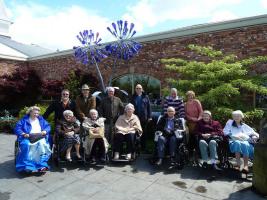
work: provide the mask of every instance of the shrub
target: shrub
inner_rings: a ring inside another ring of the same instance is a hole
[[[190,51],[195,52],[201,56],[202,61],[196,61],[186,60],[179,58],[164,59],[160,60],[165,64],[167,70],[179,73],[180,77],[180,80],[167,79],[171,87],[176,87],[182,94],[189,90],[193,90],[197,94],[197,98],[201,101],[204,108],[212,111],[213,117],[223,123],[225,123],[231,116],[231,112],[234,110],[242,110],[245,114],[245,119],[247,123],[255,127],[258,127],[260,121],[263,116],[264,111],[255,109],[251,98],[255,94],[267,95],[267,88],[262,86],[264,82],[263,79],[256,76],[251,76],[248,72],[252,64],[267,63],[267,56],[260,56],[242,60],[238,60],[237,56],[233,55],[224,55],[223,52],[214,50],[212,47],[203,47],[195,45],[189,45],[188,47]],[[252,101],[247,101],[250,97]]]

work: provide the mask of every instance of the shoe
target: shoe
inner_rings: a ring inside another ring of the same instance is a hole
[[[130,160],[131,158],[131,154],[130,153],[126,155],[126,160]]]
[[[47,167],[43,167],[37,171],[42,172],[48,171],[48,168]]]
[[[118,160],[119,158],[119,152],[115,152],[114,155],[114,160]]]
[[[249,171],[248,167],[244,167],[242,171],[242,173],[247,174],[249,173]]]
[[[223,170],[217,166],[218,165],[214,163],[213,165],[212,163],[212,168],[218,171],[219,171]]]
[[[173,166],[176,164],[175,159],[174,157],[171,157],[171,163],[169,163]]]
[[[206,169],[207,167],[208,169],[208,163],[207,162],[203,162],[202,167]]]
[[[92,162],[90,163],[96,163],[96,158],[94,157],[92,157],[90,161]]]
[[[70,157],[66,157],[66,161],[68,162],[72,162],[72,159]]]
[[[157,160],[155,164],[155,165],[159,166],[162,165],[162,159],[161,158]]]
[[[106,158],[105,157],[101,157],[100,160],[101,163],[105,163],[106,162]]]

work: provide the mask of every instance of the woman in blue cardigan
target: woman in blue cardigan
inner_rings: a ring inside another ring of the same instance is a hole
[[[51,128],[49,124],[43,117],[39,115],[40,108],[36,106],[32,106],[34,107],[30,107],[26,115],[22,119],[18,121],[15,127],[14,131],[18,138],[19,146],[19,150],[16,159],[16,172],[31,172],[46,171],[49,167],[47,163],[51,155],[51,151],[50,146],[48,141]]]

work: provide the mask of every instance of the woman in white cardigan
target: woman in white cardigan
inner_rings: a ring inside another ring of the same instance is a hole
[[[237,164],[235,168],[235,169],[240,170],[241,170],[241,163],[240,158],[242,154],[243,156],[244,162],[244,166],[243,170],[246,174],[248,171],[248,161],[249,157],[252,158],[254,153],[254,148],[252,144],[250,143],[254,140],[256,140],[259,138],[259,134],[255,132],[252,128],[243,122],[242,120],[244,117],[243,112],[239,110],[232,112],[232,115],[233,119],[228,120],[228,121],[225,126],[223,131],[225,135],[230,137],[229,143],[230,151],[235,154]]]

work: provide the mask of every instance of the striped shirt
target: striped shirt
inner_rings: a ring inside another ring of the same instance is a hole
[[[179,118],[185,118],[185,109],[183,101],[183,99],[177,96],[174,100],[172,97],[169,96],[165,98],[164,103],[164,114],[168,113],[167,112],[167,108],[170,107],[170,106],[175,108],[176,114]]]

